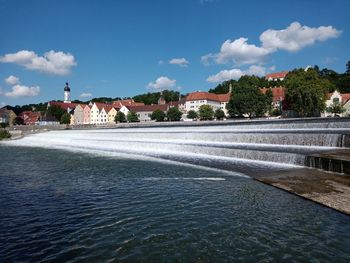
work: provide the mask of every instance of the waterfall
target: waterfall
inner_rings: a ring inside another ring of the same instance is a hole
[[[50,131],[50,132],[31,135],[19,140],[5,142],[1,144],[24,146],[43,147],[83,152],[97,152],[101,154],[116,155],[127,154],[165,159],[227,169],[244,170],[247,165],[252,169],[265,165],[281,169],[296,166],[305,166],[339,172],[344,172],[344,161],[339,162],[329,158],[325,160],[320,154],[342,150],[350,146],[350,122],[341,122],[291,121],[279,123],[264,122],[254,123],[245,122],[238,124],[207,126],[192,126],[133,128]]]

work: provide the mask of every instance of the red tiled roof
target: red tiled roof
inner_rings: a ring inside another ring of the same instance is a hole
[[[216,101],[220,101],[218,95],[213,93],[205,92],[194,92],[189,94],[188,94],[186,98],[186,101],[205,100]]]
[[[228,102],[230,100],[231,94],[232,93],[228,93],[224,94],[217,94],[218,97],[220,102]]]
[[[153,111],[158,109],[163,111],[167,111],[168,109],[168,105],[163,105],[153,104],[155,105],[151,105],[135,106],[130,106],[126,105],[125,107],[129,109],[130,111],[139,112],[153,112]]]
[[[289,71],[281,71],[283,72],[278,72],[274,73],[266,74],[265,78],[267,79],[271,78],[272,79],[276,79],[285,78]]]
[[[67,103],[56,101],[51,101],[49,102],[50,106],[58,106],[65,110],[69,109],[67,108],[73,109],[78,105],[80,104],[83,108],[85,105],[86,104],[76,103]]]
[[[285,98],[285,88],[283,87],[276,87],[272,88],[262,88],[261,91],[263,94],[267,94],[265,93],[270,89],[271,89],[273,96],[273,101],[276,102],[282,100],[286,99]]]
[[[25,125],[33,125],[37,122],[38,122],[41,116],[41,113],[39,112],[25,111],[21,113],[20,116],[23,120]]]
[[[350,98],[350,93],[344,93],[342,94],[341,95],[342,99],[342,103],[345,104]]]
[[[136,102],[132,99],[124,99],[126,100],[121,100],[113,101],[113,106],[117,108],[121,108],[123,106],[142,106],[145,104],[141,102]]]

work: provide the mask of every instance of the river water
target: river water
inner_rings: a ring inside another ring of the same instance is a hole
[[[234,167],[240,165],[237,160],[230,164],[231,172],[189,164],[182,164],[174,161],[156,159],[152,156],[129,155],[110,151],[102,152],[99,147],[83,142],[76,146],[73,139],[66,139],[73,145],[69,148],[58,132],[44,135],[32,136],[16,142],[0,144],[0,262],[238,262],[350,262],[350,217],[272,187],[259,183],[244,175],[243,165],[236,173]],[[283,165],[267,163],[273,169],[283,169]],[[255,166],[263,163],[247,161],[245,167]],[[106,149],[114,142],[99,142]],[[34,145],[42,139],[42,145]],[[130,148],[136,147],[130,143]]]

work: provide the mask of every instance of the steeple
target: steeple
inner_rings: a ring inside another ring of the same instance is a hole
[[[230,83],[229,86],[229,92],[227,93],[232,93],[232,83]]]
[[[66,85],[64,89],[64,103],[71,103],[70,98],[70,88],[68,82],[66,82]]]

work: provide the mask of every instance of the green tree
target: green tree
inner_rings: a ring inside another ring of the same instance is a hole
[[[69,113],[65,112],[61,117],[60,122],[62,124],[70,124],[70,121],[71,117]]]
[[[209,120],[213,119],[214,112],[212,106],[208,105],[204,105],[206,104],[202,105],[201,105],[199,109],[199,116],[201,120]]]
[[[126,118],[124,113],[120,111],[118,111],[115,117],[115,120],[113,120],[117,123],[121,123],[126,122]]]
[[[215,118],[218,120],[220,120],[226,117],[224,111],[220,109],[217,109],[214,114]]]
[[[157,121],[155,122],[160,122],[164,121],[164,120],[166,116],[166,115],[162,110],[158,109],[156,109],[156,110],[152,112],[151,117],[151,119]]]
[[[250,118],[263,116],[268,110],[271,104],[271,100],[269,95],[263,94],[257,86],[250,85],[250,83],[242,83],[241,86],[238,86],[233,89],[233,95],[227,104],[226,107],[231,117],[236,117],[234,116],[242,117],[246,115]]]
[[[47,111],[48,115],[54,116],[57,120],[61,120],[61,116],[62,117],[65,112],[66,114],[66,110],[65,110],[60,107],[56,105],[53,105],[49,107]]]
[[[127,115],[127,118],[128,122],[139,122],[139,120],[136,112],[132,111],[129,111]]]
[[[198,117],[198,115],[196,111],[192,110],[190,110],[189,112],[188,110],[187,117],[187,118],[192,119],[197,119]]]
[[[8,131],[4,129],[0,129],[0,140],[10,138],[11,136],[11,135]]]
[[[328,108],[327,106],[327,111],[335,115],[334,116],[334,118],[337,114],[341,114],[346,111],[344,107],[340,104],[342,103],[337,102],[333,102]]]
[[[174,107],[170,108],[167,112],[167,117],[168,121],[180,121],[182,116],[182,114],[180,110],[176,107]]]
[[[294,110],[299,117],[306,117],[319,116],[320,112],[324,111],[325,107],[325,94],[328,90],[331,84],[328,80],[324,79],[320,79],[317,73],[314,69],[309,69],[306,71],[303,69],[298,69],[293,71],[288,74],[285,80],[286,84],[286,101],[290,108],[290,109]]]

